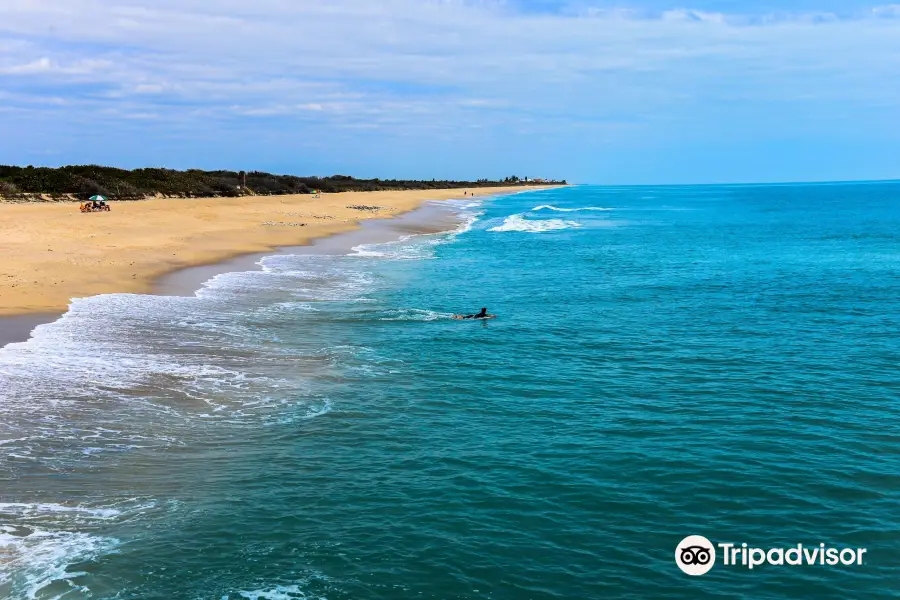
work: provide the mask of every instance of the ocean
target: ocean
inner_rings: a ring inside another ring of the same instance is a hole
[[[637,187],[572,186],[441,205],[455,220],[449,231],[363,245],[337,253],[282,253],[260,259],[257,270],[219,274],[187,296],[109,295],[76,300],[61,320],[39,327],[30,341],[0,348],[0,599],[392,600],[397,599],[900,598],[900,340],[900,183]],[[688,534],[751,548],[866,548],[862,565],[725,565],[721,556],[706,576],[686,576],[675,563],[676,547]],[[498,317],[489,321],[453,321],[452,313],[475,313],[483,306]]]

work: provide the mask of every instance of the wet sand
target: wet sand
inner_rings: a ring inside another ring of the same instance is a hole
[[[22,342],[28,340],[32,331],[38,326],[42,324],[54,321],[60,317],[62,313],[38,313],[36,314],[10,316],[0,317],[0,347],[10,343]]]

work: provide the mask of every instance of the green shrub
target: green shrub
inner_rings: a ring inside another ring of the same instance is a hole
[[[321,178],[271,174],[259,171],[239,172],[223,170],[207,171],[193,169],[185,171],[156,168],[129,170],[93,165],[73,165],[59,168],[0,166],[0,195],[24,193],[57,195],[71,194],[84,199],[96,194],[119,200],[139,199],[158,194],[173,197],[232,197],[242,195],[245,191],[242,187],[246,175],[246,187],[259,195],[308,194],[317,189],[326,193],[352,191],[406,190],[452,188],[473,188],[491,186],[511,186],[520,185],[519,177],[513,176],[497,182],[483,179],[474,182],[464,181],[356,179],[345,174]]]

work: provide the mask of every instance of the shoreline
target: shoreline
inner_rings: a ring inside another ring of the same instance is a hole
[[[459,195],[460,190],[430,190],[426,192],[401,192],[406,198],[397,198],[396,193],[362,192],[322,195],[339,201],[346,200],[348,195],[363,200],[376,200],[371,195],[380,195],[382,201],[389,194],[396,205],[380,211],[352,215],[330,216],[324,211],[328,221],[341,221],[316,227],[289,228],[302,231],[302,235],[281,236],[283,243],[258,243],[248,251],[246,243],[229,248],[218,248],[215,257],[197,256],[198,260],[171,263],[146,273],[135,283],[136,275],[124,280],[105,282],[104,289],[96,293],[74,294],[67,298],[65,306],[55,309],[44,306],[34,310],[12,311],[0,301],[0,348],[8,344],[27,341],[37,326],[55,321],[64,315],[72,298],[112,293],[138,293],[160,295],[193,295],[207,281],[219,274],[261,268],[257,263],[262,257],[281,254],[324,253],[346,253],[355,245],[392,241],[411,234],[436,233],[450,230],[458,220],[451,219],[448,212],[440,207],[440,202],[477,197],[498,196],[551,188],[556,186],[530,186],[526,188],[483,188],[468,196]],[[198,200],[167,199],[134,202],[129,204],[165,202],[194,202]],[[266,197],[274,200],[274,204],[285,204],[285,197]],[[442,215],[444,222],[439,226],[433,225]],[[72,206],[56,205],[58,209]],[[87,219],[96,215],[82,215]],[[301,201],[311,198],[302,196]],[[172,248],[163,248],[164,253]]]
[[[190,266],[160,276],[153,282],[150,294],[166,296],[192,296],[214,277],[227,273],[261,270],[260,260],[266,257],[284,255],[345,255],[358,245],[373,244],[395,241],[407,235],[418,235],[437,234],[450,231],[461,222],[455,218],[437,201],[426,200],[419,206],[390,218],[365,220],[360,222],[357,228],[311,239],[308,244],[283,246],[266,251],[243,254],[214,263]]]

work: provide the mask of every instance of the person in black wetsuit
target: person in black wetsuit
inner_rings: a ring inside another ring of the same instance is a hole
[[[482,319],[487,318],[487,310],[486,308],[482,308],[480,313],[467,315],[462,318],[466,319]]]

